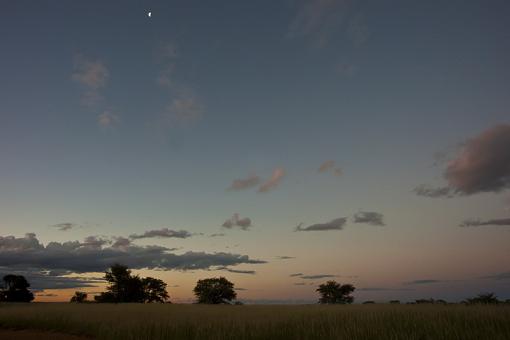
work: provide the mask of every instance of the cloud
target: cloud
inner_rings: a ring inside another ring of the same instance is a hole
[[[298,277],[303,275],[303,273],[293,273],[295,274],[291,274],[288,276],[293,277]]]
[[[295,230],[296,232],[307,231],[317,231],[338,230],[342,230],[347,221],[347,218],[343,217],[332,220],[332,221],[325,223],[314,224],[307,227],[302,227],[302,223],[297,226]]]
[[[252,222],[250,218],[246,217],[244,218],[240,218],[239,214],[236,213],[230,218],[225,221],[222,225],[222,227],[229,229],[234,229],[232,228],[238,227],[242,230],[247,230],[252,226]]]
[[[325,172],[330,170],[334,168],[335,164],[335,161],[333,160],[327,160],[320,165],[318,169],[318,172]]]
[[[376,212],[359,212],[354,215],[354,223],[363,223],[375,226],[385,226],[383,214]]]
[[[237,291],[246,291],[249,289],[238,287],[240,288],[233,288]]]
[[[267,192],[277,187],[285,175],[285,172],[283,168],[279,167],[275,169],[274,169],[270,179],[268,180],[260,186],[258,192]]]
[[[77,227],[79,227],[79,225],[73,223],[69,223],[70,222],[66,223],[61,223],[53,225],[52,227],[56,228],[60,231],[67,231]]]
[[[318,274],[316,275],[302,275],[301,278],[304,279],[314,280],[315,279],[332,278],[338,277],[336,276],[338,275],[326,274]]]
[[[248,177],[243,179],[235,179],[232,183],[228,189],[229,190],[239,190],[248,189],[258,185],[260,182],[260,177],[255,175],[252,175]]]
[[[476,219],[466,220],[462,223],[459,225],[462,227],[468,227],[489,226],[510,226],[510,218],[504,218],[502,219],[493,219],[482,221],[484,220]]]
[[[0,267],[0,277],[9,274],[21,275],[25,277],[30,284],[30,289],[34,291],[42,291],[46,289],[63,289],[72,288],[93,287],[100,283],[104,282],[104,280],[96,278],[78,277],[60,276],[54,273],[46,271],[28,270],[12,270],[12,268],[6,267]]]
[[[161,228],[163,229],[145,231],[143,234],[132,234],[128,237],[131,239],[154,238],[156,237],[161,238],[188,238],[192,236],[193,235],[189,232],[185,230],[181,230],[175,231],[168,228]]]
[[[357,47],[361,45],[367,41],[370,35],[369,29],[365,23],[362,15],[355,15],[350,21],[348,26],[347,33],[349,37]]]
[[[86,238],[84,242],[73,241],[63,242],[50,242],[45,246],[38,241],[35,234],[29,233],[23,237],[17,238],[13,236],[0,236],[0,263],[7,264],[10,270],[31,268],[35,271],[51,271],[59,273],[73,273],[102,272],[115,263],[121,263],[133,269],[188,270],[208,269],[220,266],[234,266],[240,264],[253,264],[266,263],[265,261],[252,259],[245,255],[220,252],[210,253],[189,251],[180,255],[172,253],[170,248],[158,246],[147,246],[127,245],[120,247],[106,246],[107,241],[93,236]]]
[[[173,82],[173,76],[175,71],[176,65],[176,61],[179,55],[177,46],[173,43],[168,43],[162,46],[161,46],[157,54],[163,65],[163,68],[157,80],[160,85],[166,86],[170,86],[174,85]]]
[[[307,285],[307,283],[301,282],[297,282],[299,283],[294,283],[294,285],[299,286]]]
[[[499,192],[504,190],[510,188],[510,124],[501,124],[488,129],[465,142],[459,153],[449,162],[443,174],[448,184],[447,186],[435,189],[422,185],[414,190],[419,195],[433,197],[451,197],[454,195],[472,195],[477,193],[490,192]]]
[[[108,111],[104,111],[102,114],[98,115],[97,120],[98,125],[105,128],[110,127],[116,125],[120,122],[120,118],[116,115],[115,115]]]
[[[439,283],[447,282],[443,280],[427,279],[419,279],[421,280],[416,280],[404,283],[407,285],[422,285]]]
[[[424,184],[422,184],[417,187],[413,189],[413,191],[416,195],[421,196],[433,198],[437,198],[441,197],[450,198],[454,196],[454,195],[451,188],[447,187],[432,187],[428,185]]]

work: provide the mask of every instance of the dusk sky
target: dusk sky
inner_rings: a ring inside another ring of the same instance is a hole
[[[77,290],[100,292],[106,285],[98,280],[109,265],[117,262],[128,265],[136,273],[165,280],[172,302],[192,302],[194,284],[200,278],[224,276],[235,283],[240,301],[298,303],[317,301],[316,286],[330,279],[356,285],[355,302],[440,298],[455,302],[482,292],[495,292],[501,299],[510,298],[510,1],[438,1],[299,0],[265,1],[0,1],[0,274],[17,273],[27,276],[38,301],[66,301]]]

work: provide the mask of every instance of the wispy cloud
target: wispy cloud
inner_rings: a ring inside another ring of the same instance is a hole
[[[82,102],[86,105],[91,106],[97,104],[102,98],[99,90],[105,86],[110,76],[110,74],[107,68],[103,62],[99,60],[92,60],[87,58],[82,55],[77,55],[74,59],[74,70],[71,76],[71,79],[83,87],[84,91],[82,95]]]
[[[337,167],[336,169],[335,166],[335,161],[333,160],[326,160],[328,161],[324,161],[320,166],[319,165],[318,172],[321,173],[331,172],[333,175],[338,176],[342,175],[343,172],[341,168]]]
[[[201,119],[204,111],[203,105],[197,96],[188,91],[182,93],[173,99],[170,104],[166,109],[165,120],[169,126],[187,126],[192,124],[196,122]]]
[[[376,226],[385,226],[383,214],[376,212],[364,212],[363,211],[356,213],[354,216],[354,223],[362,223],[371,225]]]
[[[224,233],[214,233],[208,236],[211,237],[223,237],[227,235]]]
[[[501,219],[491,219],[487,220],[475,219],[466,220],[459,225],[462,227],[469,227],[490,226],[510,226],[510,218],[503,218]]]
[[[295,257],[289,256],[276,256],[276,258],[282,260],[295,259]]]
[[[418,279],[420,280],[415,280],[403,283],[406,285],[423,285],[439,283],[448,282],[444,280],[428,279]]]
[[[247,274],[252,275],[256,274],[256,271],[252,270],[246,270],[234,269],[226,267],[220,267],[215,270],[218,270],[227,271],[232,273],[243,274]]]
[[[97,122],[99,126],[105,128],[112,127],[116,125],[120,122],[120,118],[116,115],[112,113],[109,111],[104,111],[103,113],[99,114],[97,118]]]
[[[299,232],[306,231],[319,231],[338,230],[342,230],[347,221],[347,218],[343,217],[342,217],[329,221],[331,222],[314,224],[307,227],[302,227],[303,223],[301,223],[296,227],[295,231]]]
[[[154,237],[163,238],[188,238],[192,236],[193,235],[189,232],[185,230],[177,230],[179,231],[172,230],[168,228],[161,228],[163,229],[145,231],[143,234],[132,234],[129,236],[131,239],[154,238]]]
[[[293,273],[295,274],[291,274],[288,276],[293,277],[298,277],[303,275],[303,273]]]
[[[317,274],[315,275],[305,275],[299,276],[303,279],[313,280],[318,279],[330,278],[334,278],[338,276],[339,275],[325,274]]]
[[[235,179],[229,187],[228,190],[239,190],[248,189],[257,186],[260,182],[260,177],[255,175],[251,175],[246,178],[242,179]]]
[[[225,221],[222,225],[222,227],[229,229],[234,229],[232,228],[238,227],[242,230],[247,230],[252,226],[252,222],[250,218],[246,217],[242,218],[236,213],[230,218]]]
[[[482,278],[486,279],[503,280],[510,280],[510,271],[508,272],[504,272],[491,275],[482,277]]]
[[[285,171],[283,168],[279,167],[275,169],[274,169],[272,174],[270,178],[260,186],[258,191],[261,192],[267,192],[277,187],[285,176]]]
[[[438,198],[442,197],[446,198],[450,198],[454,196],[454,194],[451,188],[446,186],[444,187],[433,187],[429,185],[423,184],[420,185],[413,189],[413,191],[416,195],[421,196],[433,198]]]

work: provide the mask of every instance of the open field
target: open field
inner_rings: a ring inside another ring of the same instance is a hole
[[[510,339],[510,306],[418,305],[347,305],[325,306],[321,305],[291,306],[227,306],[148,304],[80,304],[58,303],[33,303],[29,304],[0,304],[0,328],[6,330],[20,329],[35,331],[49,331],[100,339],[299,339],[463,339]],[[37,339],[45,339],[43,332]]]

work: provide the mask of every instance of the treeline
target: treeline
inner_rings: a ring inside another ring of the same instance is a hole
[[[89,301],[87,293],[78,291],[72,297],[69,302],[78,303],[90,302],[101,303],[170,303],[170,297],[167,291],[167,284],[162,280],[150,277],[141,277],[132,273],[125,265],[115,264],[106,271],[104,277],[107,283],[106,291],[94,296],[94,301]],[[196,303],[203,304],[243,304],[237,298],[233,283],[223,277],[209,278],[198,280],[193,292],[196,298]],[[23,276],[10,274],[3,277],[3,287],[0,291],[0,302],[31,302],[34,298],[33,293],[29,290],[30,284]],[[351,284],[341,284],[335,281],[327,281],[316,289],[319,295],[318,304],[350,304],[354,302],[352,294],[356,288]],[[501,302],[493,293],[485,293],[461,302],[466,305],[493,304],[510,304],[510,299]],[[413,302],[407,302],[407,304],[430,304],[443,305],[448,303],[444,300],[424,299],[418,299]],[[400,300],[390,300],[389,304],[400,304]],[[362,304],[374,304],[374,301],[366,301]]]

